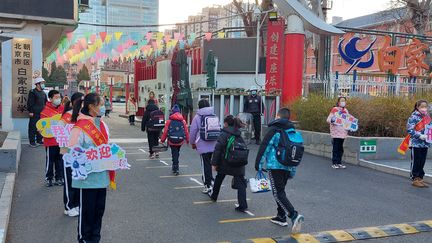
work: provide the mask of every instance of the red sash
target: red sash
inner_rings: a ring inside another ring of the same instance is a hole
[[[68,112],[66,112],[66,113],[62,115],[61,120],[67,124],[72,124],[72,115]]]
[[[430,116],[424,116],[421,121],[415,125],[414,130],[416,131],[420,131],[424,129],[425,129],[426,125],[428,125],[432,120]],[[407,135],[398,148],[398,152],[404,155],[409,148],[409,143],[411,136],[409,135]]]
[[[103,121],[101,121],[100,128],[100,130],[96,127],[94,123],[89,120],[82,120],[84,119],[77,121],[78,122],[74,125],[79,128],[88,136],[92,139],[93,143],[97,146],[99,146],[103,144],[108,144],[108,135]],[[115,175],[115,171],[109,171],[110,185],[111,188],[115,190],[116,188]]]
[[[46,105],[42,112],[41,111],[41,116],[43,116],[45,118],[52,117],[58,114],[60,114],[60,110],[56,110],[51,107],[47,105]]]

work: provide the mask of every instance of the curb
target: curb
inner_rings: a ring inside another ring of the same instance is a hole
[[[407,178],[411,177],[410,176],[410,171],[405,169],[395,167],[381,164],[373,162],[363,159],[359,159],[359,164],[357,165],[364,167],[378,171],[385,173],[399,176]],[[428,183],[432,183],[432,175],[427,175],[427,173],[423,179]]]
[[[13,196],[15,181],[16,174],[14,173],[7,173],[6,177],[0,200],[0,232],[1,242],[4,243],[6,242],[7,232],[9,221]]]
[[[288,236],[271,238],[258,238],[240,241],[226,242],[224,243],[318,243],[347,242],[359,240],[366,240],[398,236],[428,232],[432,232],[432,220],[425,220],[427,221],[422,221],[407,223],[387,225],[383,226],[358,228],[343,230],[322,231],[322,232],[299,234],[293,234]]]

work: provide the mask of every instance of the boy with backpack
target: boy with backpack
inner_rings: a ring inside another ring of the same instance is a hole
[[[164,113],[160,110],[153,100],[149,100],[148,104],[145,110],[141,125],[141,131],[147,131],[147,135],[149,147],[150,159],[154,159],[160,155],[153,151],[153,147],[158,146],[160,133],[163,130],[165,123]]]
[[[190,138],[192,148],[197,150],[201,157],[202,175],[202,179],[204,184],[204,188],[203,193],[207,194],[212,191],[213,179],[211,161],[213,152],[215,148],[216,142],[220,134],[220,125],[218,117],[214,114],[214,110],[207,99],[201,99],[198,104],[199,109],[196,114],[192,121],[190,129],[191,129]]]
[[[292,233],[296,233],[300,232],[302,224],[304,220],[304,216],[299,214],[286,196],[285,189],[288,179],[292,179],[296,173],[296,169],[302,158],[304,149],[303,144],[303,140],[300,133],[296,132],[293,125],[289,120],[291,111],[287,108],[281,108],[277,115],[279,118],[269,124],[269,130],[265,136],[258,152],[255,165],[256,171],[265,171],[264,166],[265,162],[274,198],[277,204],[277,216],[271,219],[271,222],[281,226],[288,226],[287,217],[292,221]]]
[[[244,141],[241,136],[241,133],[239,129],[241,126],[241,122],[238,118],[234,118],[231,114],[224,119],[224,127],[217,141],[211,163],[213,167],[217,172],[213,189],[211,193],[209,193],[210,198],[215,202],[217,201],[218,195],[223,181],[226,175],[233,175],[232,188],[238,190],[238,205],[234,210],[241,212],[245,212],[249,206],[247,206],[246,193],[247,183],[245,177],[245,167],[248,162],[248,155],[249,151]]]
[[[189,144],[189,135],[188,128],[186,122],[180,112],[179,106],[175,105],[172,110],[172,114],[170,115],[169,119],[166,123],[161,139],[161,141],[163,144],[168,137],[168,144],[170,145],[172,156],[172,171],[174,175],[179,175],[179,156],[181,147],[185,142]]]

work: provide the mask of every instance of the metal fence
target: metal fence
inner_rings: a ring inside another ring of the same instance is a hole
[[[333,75],[330,79],[326,80],[320,79],[313,79],[307,78],[303,80],[303,96],[306,97],[312,93],[319,93],[329,97],[343,96],[352,97],[390,96],[410,96],[432,92],[432,85],[426,78],[412,78],[400,76],[394,76],[392,80],[388,78],[369,76],[364,76],[356,80],[353,75]]]

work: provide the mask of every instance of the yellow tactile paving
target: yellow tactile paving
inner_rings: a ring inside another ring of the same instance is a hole
[[[326,231],[326,233],[331,234],[338,242],[351,241],[355,240],[350,234],[343,230],[334,230],[332,231]]]
[[[419,231],[415,228],[407,224],[393,224],[395,225],[391,225],[398,228],[403,232],[405,233],[403,234],[412,234],[419,233]]]
[[[320,242],[311,235],[309,234],[292,234],[291,237],[295,239],[299,243],[318,243]]]
[[[368,233],[372,238],[378,238],[385,237],[389,236],[389,235],[380,229],[376,227],[367,227],[363,228],[359,228],[356,230],[364,231]]]

